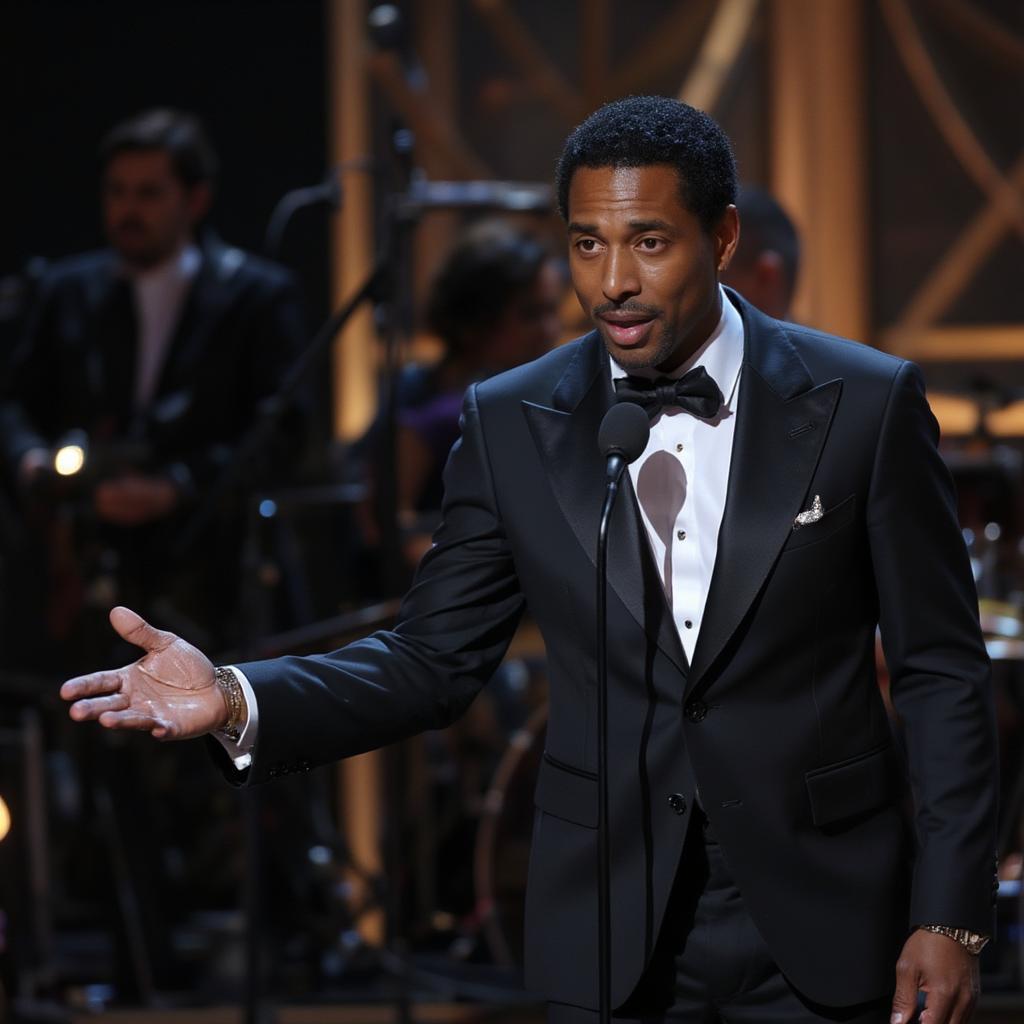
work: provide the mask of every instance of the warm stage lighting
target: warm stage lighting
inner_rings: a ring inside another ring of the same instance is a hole
[[[57,450],[54,457],[54,468],[57,474],[63,476],[71,476],[80,472],[84,465],[85,459],[85,451],[80,445],[66,445]]]
[[[4,800],[0,796],[0,842],[6,837],[10,829],[11,823],[11,819],[9,810]]]

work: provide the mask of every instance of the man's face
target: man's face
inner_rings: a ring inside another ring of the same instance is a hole
[[[666,164],[634,168],[580,168],[573,174],[568,195],[570,267],[576,295],[598,330],[611,356],[625,369],[655,368],[668,373],[683,363],[711,335],[721,315],[717,274],[728,265],[738,238],[738,219],[731,205],[711,233],[705,231],[697,217],[682,205],[677,169]]]
[[[209,196],[206,186],[186,187],[175,174],[169,154],[164,150],[127,151],[114,156],[108,164],[103,177],[102,192],[104,225],[109,242],[128,266],[137,269],[145,269],[163,262],[191,238],[195,225],[205,212]]]

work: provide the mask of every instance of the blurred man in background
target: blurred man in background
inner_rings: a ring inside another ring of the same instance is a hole
[[[171,110],[151,110],[114,127],[100,147],[102,220],[109,247],[58,262],[42,277],[0,404],[0,449],[20,511],[21,538],[6,540],[17,561],[3,611],[3,666],[42,672],[97,664],[113,654],[103,624],[107,605],[130,596],[220,649],[239,638],[235,628],[245,497],[257,487],[279,481],[301,446],[304,416],[297,408],[287,411],[271,443],[207,509],[211,491],[237,457],[237,447],[262,414],[304,338],[296,285],[287,271],[220,242],[204,224],[213,198],[217,159],[196,117]],[[121,751],[117,769],[105,743],[80,754],[82,780],[68,780],[81,799],[54,820],[55,849],[70,854],[56,865],[58,922],[71,922],[68,909],[93,900],[116,849],[131,867],[123,898],[91,909],[88,919],[105,918],[118,941],[117,988],[144,996],[149,985],[175,984],[171,928],[192,907],[233,903],[238,880],[228,869],[211,885],[184,868],[205,855],[226,864],[229,820],[211,804],[211,772],[201,757],[179,763],[171,774],[154,771],[147,751]],[[129,834],[119,823],[129,819],[140,827]],[[170,814],[152,810],[169,801]],[[54,736],[58,749],[72,741]]]
[[[89,609],[132,595],[148,606],[164,608],[188,632],[218,645],[226,640],[234,599],[232,588],[213,584],[238,549],[217,533],[238,537],[222,518],[185,551],[177,545],[204,491],[228,466],[233,451],[276,388],[302,338],[301,316],[292,280],[286,271],[222,243],[202,226],[211,203],[217,160],[196,117],[169,110],[152,110],[116,126],[101,144],[102,217],[109,248],[60,261],[45,275],[0,408],[2,452],[14,482],[26,500],[26,517],[47,556],[46,621],[63,666],[91,661]],[[279,449],[261,460],[259,483],[275,476],[300,441],[296,413],[275,442]],[[39,668],[38,639],[19,659]],[[55,467],[55,452],[66,448],[64,463]]]
[[[798,278],[800,258],[800,240],[793,222],[775,198],[768,192],[756,186],[743,185],[737,203],[741,224],[741,236],[734,260],[722,278],[723,283],[736,289],[751,303],[769,316],[784,320],[791,319],[791,305]]]

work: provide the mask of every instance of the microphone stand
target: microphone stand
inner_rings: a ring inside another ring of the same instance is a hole
[[[346,165],[330,169],[320,184],[290,190],[280,199],[272,212],[265,234],[263,248],[266,255],[275,260],[280,259],[285,233],[291,221],[297,213],[304,209],[319,205],[327,205],[336,210],[342,205],[343,193],[339,173]]]
[[[609,523],[623,472],[627,463],[621,454],[614,452],[607,459],[605,496],[599,524],[597,551],[597,635],[598,743],[598,948],[599,1024],[609,1024],[611,1017],[611,994],[610,838],[608,802],[608,717],[607,652],[607,555]]]

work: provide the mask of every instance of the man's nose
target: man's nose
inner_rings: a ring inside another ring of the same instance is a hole
[[[602,284],[602,292],[608,300],[617,303],[639,294],[641,289],[634,262],[628,252],[617,251],[613,249],[609,252],[605,263]]]

